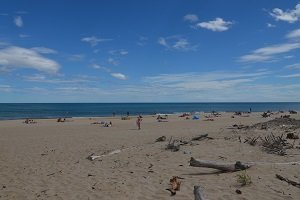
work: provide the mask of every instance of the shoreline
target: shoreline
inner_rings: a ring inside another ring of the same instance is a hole
[[[121,118],[126,116],[125,114],[123,115],[115,115],[115,117],[111,115],[106,115],[108,116],[103,115],[95,116],[74,116],[70,117],[68,116],[62,117],[64,116],[50,117],[38,117],[36,118],[32,117],[28,117],[8,118],[3,118],[5,119],[0,118],[0,121],[22,120],[29,119],[39,120],[56,119],[60,118],[73,119],[80,119],[99,118]],[[212,114],[212,112],[194,111],[196,112],[182,112],[166,113],[146,114],[142,114],[142,113],[139,115],[146,116],[156,116],[160,115],[162,116],[166,115],[171,116],[178,116],[182,114],[187,113],[191,115],[189,116],[195,115]],[[214,112],[222,114],[230,113],[234,114],[236,112],[241,112],[242,114],[261,113],[261,114],[267,111],[254,111],[250,112],[244,111],[214,111]],[[289,114],[289,111],[285,110],[286,111],[271,111],[271,113],[276,113]],[[138,115],[139,114],[136,115],[132,114],[134,115],[129,115],[129,117],[137,117]],[[300,113],[300,111],[296,110],[293,111],[297,111],[295,112]]]

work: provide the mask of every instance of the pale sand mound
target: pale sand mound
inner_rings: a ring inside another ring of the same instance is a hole
[[[113,127],[104,127],[90,124],[95,121],[100,121],[108,119],[76,119],[72,122],[58,123],[54,120],[37,120],[37,124],[23,124],[20,120],[8,121],[0,121],[0,199],[18,199],[22,200],[43,199],[139,199],[143,200],[164,199],[188,200],[194,199],[193,192],[194,185],[202,185],[206,197],[211,200],[241,200],[264,199],[268,200],[291,199],[300,199],[300,189],[275,178],[276,173],[295,181],[300,182],[300,165],[294,164],[279,164],[284,162],[300,161],[300,149],[295,148],[288,151],[288,156],[280,156],[266,153],[257,146],[253,146],[239,142],[239,136],[243,139],[249,135],[268,134],[271,130],[261,130],[254,132],[232,130],[225,128],[235,124],[241,124],[250,125],[271,120],[260,117],[262,113],[253,113],[248,117],[239,117],[231,118],[232,114],[228,113],[214,119],[216,121],[187,120],[171,115],[166,123],[158,123],[155,117],[144,117],[142,123],[142,130],[136,130],[135,119],[127,120],[122,120],[118,118],[107,120],[112,121]],[[205,160],[213,160],[221,162],[234,162],[238,160],[246,162],[258,162],[246,172],[252,178],[252,185],[241,187],[237,182],[237,175],[241,172],[229,173],[220,173],[213,169],[190,167],[188,162],[191,156]],[[181,146],[179,151],[173,152],[164,149],[172,135],[174,139],[188,140],[193,137],[207,132],[214,140],[193,141],[192,145]],[[170,192],[165,190],[169,185],[171,176],[183,177],[180,190],[175,196],[170,197]],[[93,153],[97,155],[107,155],[92,161],[85,159]],[[161,142],[154,142],[157,138],[164,135],[167,141]],[[108,156],[108,153],[118,149],[122,151]],[[242,190],[242,194],[236,194],[236,189]],[[295,140],[295,147],[299,145],[299,140]],[[300,114],[292,116],[299,120]],[[274,114],[273,118],[281,116]],[[299,134],[299,129],[294,130]],[[272,130],[276,135],[276,130]]]

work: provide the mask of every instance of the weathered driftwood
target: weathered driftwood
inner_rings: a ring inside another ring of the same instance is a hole
[[[94,153],[88,156],[87,159],[91,160],[92,161],[98,158],[99,158],[110,155],[116,154],[122,152],[120,151],[122,150],[119,149],[115,150],[106,154],[100,155],[101,156],[94,155]]]
[[[195,200],[205,200],[204,195],[203,197],[203,192],[200,186],[194,186],[194,194]]]
[[[298,183],[294,181],[293,181],[281,176],[282,175],[276,174],[276,178],[280,179],[279,180],[287,182],[287,183],[299,188],[300,188],[300,183]]]
[[[252,165],[244,163],[242,163],[239,161],[238,161],[235,163],[218,163],[214,161],[209,161],[196,159],[192,157],[191,156],[190,165],[190,166],[197,167],[201,167],[217,169],[226,172],[233,172],[247,169],[251,167]]]
[[[191,141],[196,141],[194,140],[200,141],[206,139],[212,139],[214,138],[208,137],[208,134],[203,134],[199,136],[197,136],[192,138]]]

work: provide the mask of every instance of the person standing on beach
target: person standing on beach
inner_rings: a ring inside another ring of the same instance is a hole
[[[136,121],[136,125],[137,124],[139,131],[141,128],[140,124],[141,126],[142,117],[140,116],[139,115]]]

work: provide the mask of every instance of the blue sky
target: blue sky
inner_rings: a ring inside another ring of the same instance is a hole
[[[2,0],[0,10],[0,102],[199,102],[300,101],[300,1],[272,0],[251,1],[233,0],[169,0],[161,1],[131,0],[73,1],[69,0],[29,1]]]

